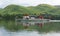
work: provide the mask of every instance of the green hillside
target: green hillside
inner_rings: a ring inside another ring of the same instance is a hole
[[[27,13],[30,14],[32,12],[27,8],[22,6],[16,5],[9,5],[3,9],[3,14],[15,15],[19,14],[23,14]]]
[[[22,15],[25,14],[33,15],[31,14],[36,15],[41,15],[41,14],[45,16],[49,16],[47,15],[51,16],[55,16],[53,18],[59,17],[58,18],[60,17],[60,8],[58,8],[58,7],[46,4],[42,4],[35,6],[24,7],[24,6],[15,5],[11,4],[13,5],[9,5],[2,9],[0,9],[0,16],[6,17],[9,16],[7,17],[11,16],[12,16],[12,17],[17,15],[21,16],[22,13]]]
[[[33,7],[31,7],[29,8],[36,11],[36,13],[43,13],[41,14],[45,13],[52,14],[55,12],[53,12],[56,8],[56,7],[50,5],[44,4],[40,4],[40,5]],[[53,10],[53,11],[52,11],[52,10]]]

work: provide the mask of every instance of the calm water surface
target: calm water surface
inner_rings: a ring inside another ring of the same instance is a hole
[[[58,26],[60,23],[54,23],[54,24],[53,23],[50,23],[43,26],[42,28],[34,27],[34,28],[32,28],[32,26],[26,29],[24,27],[21,26],[20,28],[20,25],[15,25],[15,22],[14,21],[0,21],[0,36],[60,36],[60,29],[59,28],[60,28],[60,26]],[[32,30],[32,29],[34,29]],[[56,24],[57,24],[57,25]],[[58,27],[57,27],[58,26]]]

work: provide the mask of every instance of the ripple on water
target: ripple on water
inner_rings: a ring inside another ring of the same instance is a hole
[[[60,36],[60,32],[54,32],[44,33],[40,33],[39,35],[38,31],[25,31],[27,30],[16,32],[10,32],[6,31],[3,27],[1,28],[0,29],[0,36]]]

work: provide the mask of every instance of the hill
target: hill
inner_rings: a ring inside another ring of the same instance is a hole
[[[46,17],[46,16],[49,17],[47,16],[52,16],[52,18],[54,18],[58,17],[59,19],[60,15],[60,8],[57,7],[59,6],[54,6],[46,4],[42,4],[35,6],[26,7],[17,5],[11,4],[13,5],[9,5],[5,7],[5,8],[0,10],[0,15],[4,17],[5,17],[9,16],[7,17],[11,16],[12,17],[17,15],[21,16],[21,13],[23,16],[23,14],[36,15],[41,15],[41,14]]]
[[[16,5],[9,5],[3,9],[3,15],[7,14],[12,15],[23,14],[27,13],[28,14],[29,14],[33,11],[31,11],[27,8],[22,6]]]

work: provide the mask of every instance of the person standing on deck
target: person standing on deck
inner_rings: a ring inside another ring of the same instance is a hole
[[[29,19],[29,15],[28,14],[24,14],[23,19]]]
[[[43,16],[39,16],[40,19],[44,19],[44,17]]]

